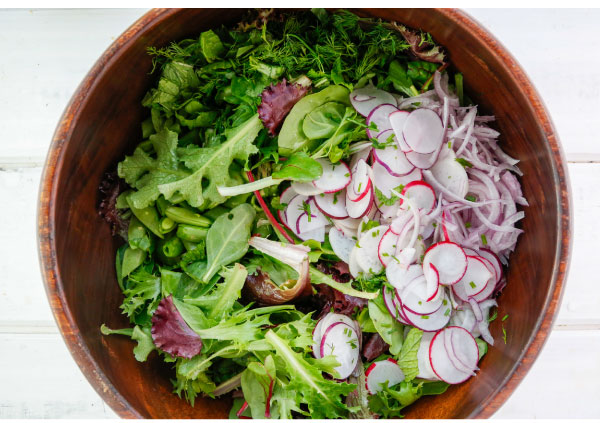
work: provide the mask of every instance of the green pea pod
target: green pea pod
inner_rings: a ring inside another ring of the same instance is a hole
[[[178,261],[178,257],[185,251],[185,247],[180,239],[176,237],[172,237],[170,238],[161,240],[157,243],[157,247],[155,253],[159,261],[165,264],[170,265],[174,264]]]
[[[165,199],[165,197],[161,195],[156,201],[156,206],[159,212],[162,216],[165,216],[166,209],[171,206],[171,202]]]
[[[129,247],[125,250],[121,267],[121,274],[122,278],[124,278],[141,265],[144,261],[146,257],[146,252],[140,249],[133,249]]]
[[[208,227],[212,224],[211,220],[199,214],[186,209],[181,207],[169,206],[165,211],[166,216],[178,223],[187,224],[203,227]]]
[[[204,212],[203,216],[213,221],[223,214],[229,212],[230,209],[226,207],[222,206],[219,205]]]
[[[159,216],[156,208],[152,206],[141,209],[135,207],[133,203],[130,199],[130,196],[127,200],[131,210],[137,219],[142,223],[153,233],[160,238],[164,238],[160,230],[159,220]]]
[[[196,226],[184,224],[180,224],[177,229],[177,237],[184,241],[194,242],[198,242],[206,238],[208,229]]]
[[[160,221],[160,229],[163,234],[165,234],[171,232],[177,225],[178,224],[168,217],[163,217]]]

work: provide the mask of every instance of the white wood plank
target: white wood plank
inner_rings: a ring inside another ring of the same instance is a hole
[[[0,257],[10,257],[10,260],[0,260],[0,322],[47,322],[52,320],[39,272],[36,242],[35,208],[41,168],[0,169],[0,198],[6,199],[0,210],[0,231],[3,235],[3,241],[0,245]],[[600,164],[575,163],[569,165],[572,181],[575,224],[573,257],[570,273],[562,306],[558,318],[558,325],[600,324],[600,285],[596,276],[596,261],[597,241],[600,237],[600,226],[597,221],[600,214],[600,197],[596,192],[600,182]]]
[[[0,67],[0,129],[4,139],[0,144],[0,157],[24,161],[28,160],[41,161],[45,155],[57,122],[71,96],[84,76],[106,48],[128,27],[143,14],[145,10],[133,9],[25,10],[0,10],[0,49],[2,56]]]
[[[519,61],[540,93],[550,112],[568,157],[580,161],[588,161],[592,152],[594,161],[600,159],[600,146],[597,128],[597,114],[600,109],[600,56],[588,53],[600,50],[600,38],[598,34],[599,9],[467,9],[466,11],[482,23]]]
[[[0,372],[2,379],[0,386],[0,419],[19,418],[115,418],[115,414],[102,400],[89,384],[69,354],[59,334],[29,335],[0,335]]]
[[[493,417],[503,419],[561,418],[566,419],[598,418],[600,414],[600,386],[598,382],[600,375],[600,362],[596,353],[600,348],[600,331],[555,331],[550,336],[546,346],[528,374],[501,409]]]

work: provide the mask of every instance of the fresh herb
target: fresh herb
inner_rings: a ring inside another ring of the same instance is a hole
[[[455,158],[455,161],[462,165],[465,168],[469,168],[473,167],[473,164],[467,160],[463,158]]]

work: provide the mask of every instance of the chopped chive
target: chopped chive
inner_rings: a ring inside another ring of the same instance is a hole
[[[482,242],[483,245],[487,245],[487,239],[485,235],[486,234],[481,234],[481,238]]]

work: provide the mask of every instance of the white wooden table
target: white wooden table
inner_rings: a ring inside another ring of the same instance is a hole
[[[47,302],[38,268],[35,233],[36,200],[42,164],[55,126],[65,106],[81,79],[108,45],[145,10],[2,10],[0,14],[0,219],[0,402],[0,418],[107,418],[116,416],[88,384],[68,352],[56,327]],[[600,417],[600,279],[597,273],[600,206],[600,139],[598,128],[600,105],[600,10],[482,10],[468,11],[492,31],[518,59],[538,88],[552,115],[568,158],[573,194],[575,224],[573,260],[564,298],[555,328],[539,358],[524,381],[495,416],[499,418],[585,418]]]

